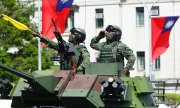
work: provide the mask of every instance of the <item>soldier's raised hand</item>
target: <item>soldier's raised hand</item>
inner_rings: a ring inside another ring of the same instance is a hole
[[[105,37],[105,31],[100,31],[97,37],[99,40]]]

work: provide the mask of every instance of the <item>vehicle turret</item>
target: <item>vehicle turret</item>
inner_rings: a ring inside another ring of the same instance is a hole
[[[30,84],[34,92],[44,95],[47,95],[54,94],[53,88],[54,90],[55,86],[51,86],[51,88],[49,88],[46,86],[52,84],[52,83],[56,85],[58,83],[59,79],[51,75],[49,76],[41,76],[36,74],[32,75],[29,75],[25,73],[21,72],[18,71],[13,69],[0,64],[0,68],[6,70],[6,71],[18,76],[26,80],[26,83]],[[46,82],[41,81],[43,80]],[[30,91],[29,87],[27,90],[29,89]]]

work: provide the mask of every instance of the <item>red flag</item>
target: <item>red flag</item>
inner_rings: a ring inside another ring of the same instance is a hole
[[[166,51],[169,46],[169,38],[171,30],[173,27],[175,23],[179,17],[180,16],[172,16],[168,17],[154,17],[151,19],[152,31],[152,42],[151,46],[152,54],[152,61],[153,61],[163,53]]]
[[[72,7],[73,0],[42,0],[42,35],[43,35],[49,38],[49,39],[53,39],[55,37],[53,32],[54,30],[54,26],[51,19],[53,19],[55,22],[57,26],[59,31],[61,34],[64,33],[65,28],[66,24],[66,20],[70,11],[71,5]]]

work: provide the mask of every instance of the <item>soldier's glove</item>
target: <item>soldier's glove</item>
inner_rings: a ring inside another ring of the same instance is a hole
[[[128,69],[126,68],[125,67],[123,71],[126,77],[129,77],[130,75],[130,73]]]
[[[99,40],[105,37],[105,31],[100,31],[100,32],[97,37],[97,40]]]

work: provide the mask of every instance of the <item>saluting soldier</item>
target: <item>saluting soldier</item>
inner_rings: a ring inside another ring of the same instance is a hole
[[[102,58],[100,62],[119,62],[124,64],[124,58],[128,59],[127,60],[127,64],[125,65],[123,70],[125,74],[125,76],[128,76],[129,78],[129,71],[133,66],[135,62],[135,55],[134,55],[132,50],[125,44],[120,41],[122,33],[120,28],[118,26],[114,25],[108,25],[105,30],[101,31],[100,32],[100,33],[91,40],[90,46],[94,49],[100,51],[100,53],[99,57]],[[106,36],[106,42],[99,42],[99,41]],[[103,57],[103,54],[107,54],[107,53],[111,56]]]

